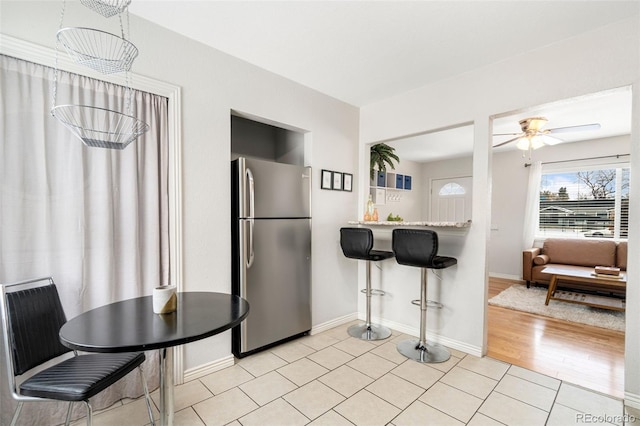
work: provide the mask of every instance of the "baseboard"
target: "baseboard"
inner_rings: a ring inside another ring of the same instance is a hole
[[[347,323],[358,319],[358,313],[352,313],[317,325],[313,326],[310,332],[310,335],[315,335],[333,328]]]
[[[427,335],[429,339],[434,342],[439,343],[449,348],[458,350],[477,357],[482,357],[482,348],[477,346],[467,344],[467,343],[448,338],[431,332],[427,328]],[[377,318],[372,318],[372,322],[380,324],[390,328],[390,329],[413,336],[419,336],[419,328],[415,327],[411,327],[404,324],[388,320]],[[359,319],[364,321],[365,319],[363,315]]]
[[[233,354],[225,357],[197,367],[185,371],[183,376],[184,382],[190,381],[234,365],[235,361]],[[358,319],[357,313],[353,313],[312,327],[310,334],[317,334],[335,327]]]
[[[524,281],[521,276],[508,274],[496,273],[490,272],[489,275],[490,278],[495,278],[509,280],[521,281],[524,282]]]
[[[202,365],[195,368],[186,370],[184,373],[184,382],[186,382],[208,375],[212,373],[234,365],[235,359],[233,355],[230,355],[219,359]]]
[[[625,392],[624,397],[624,405],[632,408],[639,409],[640,409],[640,395],[627,392]]]

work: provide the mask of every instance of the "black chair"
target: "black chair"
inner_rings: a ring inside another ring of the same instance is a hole
[[[444,346],[426,341],[426,315],[427,307],[442,308],[442,303],[427,301],[427,279],[428,269],[443,269],[457,264],[457,259],[452,257],[438,256],[438,236],[436,232],[430,230],[414,229],[394,229],[392,233],[392,248],[398,264],[421,268],[421,293],[420,300],[415,300],[411,302],[420,306],[421,311],[419,340],[407,340],[400,342],[397,346],[398,351],[406,357],[425,363],[437,363],[447,361],[450,357],[450,353]]]
[[[373,235],[371,230],[367,228],[348,227],[340,229],[340,243],[344,255],[349,258],[362,260],[366,260],[366,288],[360,291],[366,294],[366,322],[349,327],[348,332],[350,336],[366,340],[379,340],[387,338],[391,335],[391,331],[386,327],[379,325],[375,325],[371,323],[371,295],[385,295],[383,291],[375,289],[371,290],[371,261],[381,261],[393,257],[393,253],[388,251],[372,250],[373,244]]]
[[[106,353],[86,355],[76,355],[34,374],[18,385],[16,378],[49,361],[71,351],[60,343],[59,332],[66,319],[53,278],[43,278],[0,286],[2,290],[1,312],[9,382],[13,399],[19,401],[10,425],[15,425],[25,401],[45,401],[49,400],[68,401],[69,405],[65,425],[70,423],[72,401],[84,401],[87,409],[87,424],[92,425],[92,410],[89,399],[116,382],[138,366],[142,380],[150,422],[154,425],[149,394],[141,365],[145,359],[144,353]]]

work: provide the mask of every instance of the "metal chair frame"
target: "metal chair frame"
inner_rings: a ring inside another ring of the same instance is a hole
[[[367,228],[341,228],[341,247],[343,244],[343,231],[353,234],[353,230],[359,234],[367,236],[366,240],[368,243],[366,254],[362,253],[364,257],[347,254],[344,247],[341,248],[346,257],[358,260],[364,260],[366,263],[366,287],[360,291],[366,295],[366,304],[365,323],[357,324],[350,326],[347,331],[350,336],[369,341],[385,339],[392,335],[389,328],[379,324],[373,324],[371,321],[371,296],[385,296],[385,291],[378,289],[372,289],[371,284],[371,268],[372,262],[379,262],[388,258],[392,257],[392,253],[377,250],[373,250],[373,234],[371,230]],[[372,254],[377,254],[380,260],[372,260],[368,257]]]
[[[0,309],[3,331],[3,336],[7,369],[9,385],[12,399],[19,401],[11,421],[10,426],[15,426],[17,422],[25,402],[47,402],[54,401],[59,402],[63,400],[43,398],[21,395],[19,391],[19,386],[16,378],[15,367],[11,350],[12,346],[9,337],[9,318],[7,310],[7,304],[6,295],[11,292],[40,287],[45,280],[48,284],[55,285],[52,277],[45,277],[8,284],[0,285],[1,294]],[[151,425],[155,426],[151,405],[151,401],[142,366],[137,366],[139,371],[144,391],[148,413]],[[87,412],[87,425],[91,426],[93,410],[89,401],[84,399]],[[65,423],[68,426],[71,419],[71,410],[73,401],[69,401]],[[74,356],[78,356],[77,351],[73,350]]]
[[[411,301],[411,303],[420,307],[420,321],[419,336],[418,340],[410,339],[402,341],[397,344],[397,350],[403,355],[409,358],[422,363],[438,363],[447,361],[451,356],[449,351],[443,346],[437,343],[427,342],[426,334],[427,308],[443,309],[443,305],[439,302],[428,300],[427,295],[428,272],[430,268],[435,274],[435,270],[449,267],[444,265],[439,266],[434,264],[434,259],[450,259],[456,261],[452,258],[442,257],[437,256],[438,250],[438,236],[436,232],[428,230],[415,231],[417,232],[430,235],[432,246],[430,252],[419,253],[424,260],[416,260],[415,257],[418,253],[413,252],[414,259],[408,263],[399,258],[396,248],[397,239],[395,230],[394,229],[393,239],[394,253],[399,264],[415,267],[420,267],[421,273],[420,299]]]

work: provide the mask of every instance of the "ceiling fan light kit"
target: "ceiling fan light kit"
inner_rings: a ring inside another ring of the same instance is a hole
[[[549,134],[572,132],[578,131],[597,130],[600,128],[600,124],[596,123],[548,129],[542,129],[548,121],[545,117],[531,117],[520,120],[521,133],[494,134],[494,136],[516,136],[511,139],[497,144],[493,146],[494,148],[506,145],[512,142],[516,142],[516,147],[521,150],[528,151],[534,150],[542,147],[546,145],[555,145],[564,141],[560,139],[549,135]]]
[[[517,139],[519,140],[516,143],[516,147],[521,150],[525,150],[526,151],[532,149],[536,149],[540,148],[546,144],[541,136],[528,136]]]

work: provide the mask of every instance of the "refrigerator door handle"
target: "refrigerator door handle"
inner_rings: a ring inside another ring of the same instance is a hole
[[[253,237],[254,229],[254,219],[249,219],[248,221],[249,229],[248,236],[248,240],[249,240],[247,245],[248,249],[249,252],[247,257],[246,268],[249,269],[252,265],[254,261],[254,241]]]
[[[249,227],[248,238],[249,240],[247,245],[249,253],[248,252],[246,267],[249,268],[252,266],[254,259],[254,243],[253,239],[254,223],[255,209],[254,211],[255,199],[255,190],[253,174],[249,168],[246,168],[246,176],[249,188]]]

